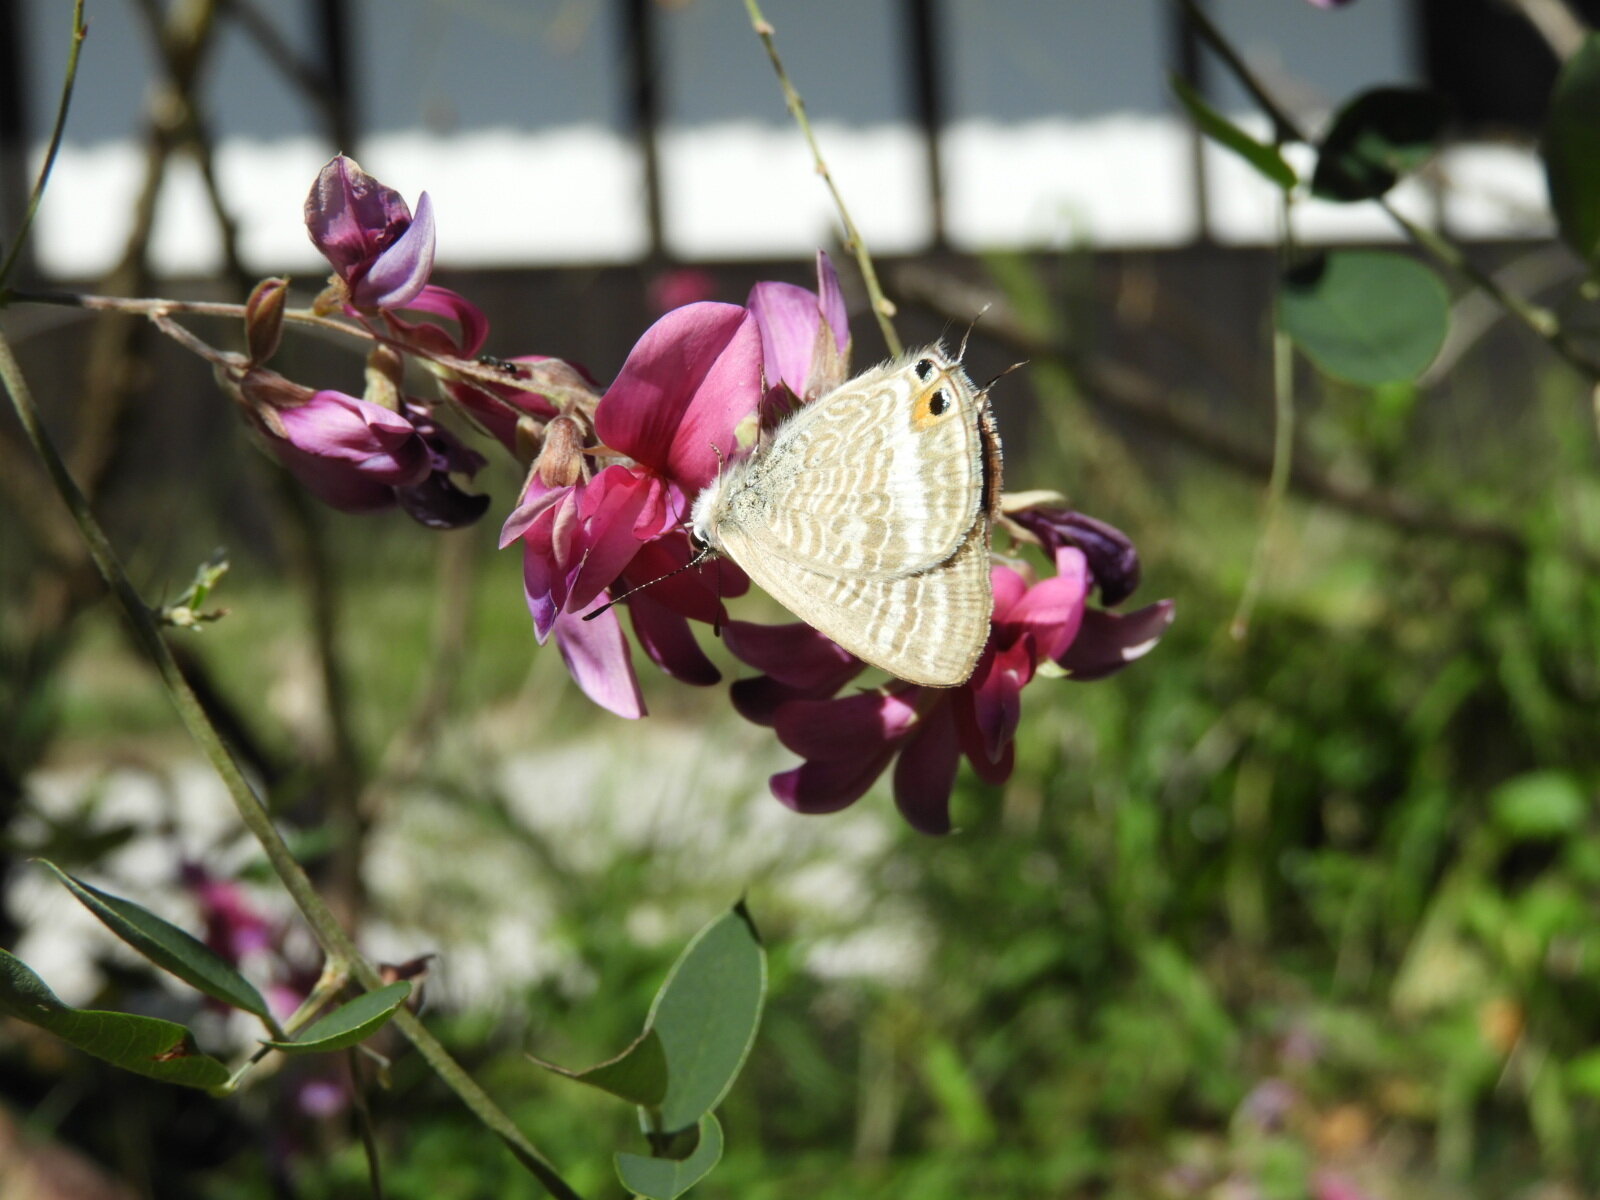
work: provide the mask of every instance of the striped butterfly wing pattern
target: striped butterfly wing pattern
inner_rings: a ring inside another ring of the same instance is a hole
[[[939,347],[930,347],[867,372],[802,410],[780,427],[767,447],[727,472],[703,513],[697,503],[696,530],[786,607],[857,656],[905,680],[932,686],[955,686],[968,679],[987,641],[992,604],[988,548],[992,510],[999,493],[1000,448],[983,395]]]

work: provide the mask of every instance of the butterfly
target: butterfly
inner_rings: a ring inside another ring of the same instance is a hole
[[[993,605],[989,548],[1001,487],[1001,449],[984,390],[976,388],[960,363],[936,343],[872,368],[794,413],[749,458],[729,464],[697,497],[691,513],[691,533],[703,546],[730,559],[791,612],[866,662],[913,683],[942,687],[959,686],[971,676],[987,642]]]

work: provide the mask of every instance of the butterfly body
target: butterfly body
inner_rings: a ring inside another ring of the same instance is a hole
[[[730,464],[696,500],[691,520],[696,538],[732,560],[787,608],[860,658],[910,682],[955,687],[970,677],[987,640],[993,602],[989,574],[989,534],[999,490],[1000,449],[985,397],[943,349],[934,345],[872,369],[796,412],[750,458]]]

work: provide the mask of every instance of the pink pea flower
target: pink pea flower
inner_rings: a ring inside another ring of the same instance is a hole
[[[770,786],[776,798],[802,813],[835,812],[857,801],[893,763],[893,792],[897,808],[914,828],[933,835],[950,831],[948,800],[963,756],[982,780],[997,784],[1008,779],[1014,764],[1013,738],[1020,719],[1022,692],[1047,661],[1070,678],[1097,678],[1115,671],[1153,647],[1172,620],[1172,603],[1165,600],[1124,618],[1085,606],[1097,582],[1087,553],[1074,544],[1054,547],[1055,575],[1038,581],[1027,564],[996,564],[992,570],[995,604],[990,641],[971,679],[952,690],[928,688],[898,681],[847,696],[834,695],[865,666],[804,624],[771,628],[732,622],[724,633],[733,654],[766,674],[733,685],[734,707],[750,720],[772,726],[785,746],[805,759],[800,766],[771,777]],[[1095,521],[1106,544],[1127,543],[1120,533]]]
[[[411,420],[385,407],[331,390],[316,391],[306,403],[274,410],[273,420],[264,427],[269,449],[298,480],[323,501],[348,513],[373,511],[395,505],[395,488],[421,484],[430,475],[430,451]]]
[[[614,610],[585,622],[583,616],[604,601],[646,544],[669,538],[688,546],[681,528],[691,496],[707,485],[739,441],[739,427],[756,414],[761,392],[760,336],[753,317],[742,307],[705,302],[674,310],[655,323],[638,342],[594,412],[595,432],[608,448],[627,458],[592,475],[576,452],[531,471],[519,505],[505,523],[500,544],[523,543],[525,592],[540,643],[552,633],[574,678],[592,699],[622,716],[644,715],[626,641]],[[689,656],[686,617],[718,620],[722,605],[706,581],[689,576],[634,608],[636,631],[644,620],[643,645],[666,666],[682,666]],[[743,576],[726,571],[723,594],[738,594]],[[553,454],[552,421],[541,460]],[[705,675],[698,662],[687,676]]]
[[[305,202],[305,222],[312,242],[334,268],[336,277],[343,283],[348,303],[358,308],[403,308],[416,299],[425,287],[433,267],[435,233],[431,201],[425,192],[419,196],[415,217],[399,193],[378,181],[347,156],[338,155],[322,168]]]
[[[354,160],[340,154],[322,168],[305,202],[305,223],[313,244],[334,268],[332,307],[344,306],[355,313],[382,312],[393,333],[418,349],[461,357],[476,356],[486,339],[489,325],[481,310],[456,292],[428,283],[434,266],[435,228],[431,201],[425,192],[420,195],[414,215],[400,194],[361,169]],[[448,318],[458,325],[457,334],[431,322],[410,323],[395,315],[400,310],[416,310]]]

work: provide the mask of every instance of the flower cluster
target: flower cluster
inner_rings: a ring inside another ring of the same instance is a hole
[[[733,655],[761,673],[732,685],[733,703],[744,717],[770,727],[804,762],[770,781],[776,797],[801,812],[833,812],[857,800],[892,763],[896,803],[912,826],[932,834],[949,830],[948,800],[961,757],[991,783],[1009,777],[1023,689],[1039,675],[1094,680],[1121,668],[1154,645],[1173,618],[1169,601],[1121,615],[1111,612],[1138,584],[1138,558],[1124,535],[1047,497],[1009,501],[998,524],[1007,553],[992,566],[994,609],[990,639],[970,681],[951,689],[896,682],[847,691],[867,666],[805,624],[766,626],[729,620],[724,601],[745,594],[750,584],[734,563],[717,559],[687,571],[696,550],[685,527],[694,500],[729,460],[751,452],[761,432],[846,380],[851,344],[844,298],[827,255],[818,253],[814,290],[776,281],[756,284],[742,306],[697,299],[670,309],[643,334],[607,388],[559,358],[475,359],[488,333],[483,314],[458,294],[430,284],[435,226],[426,194],[413,214],[399,196],[341,156],[324,167],[306,203],[306,226],[335,273],[312,311],[321,319],[338,312],[373,338],[363,398],[295,385],[266,367],[283,321],[282,280],[264,281],[246,310],[250,352],[218,369],[275,456],[325,502],[354,513],[397,505],[425,524],[446,528],[478,518],[489,500],[460,491],[452,479],[472,476],[485,461],[436,419],[436,411],[451,409],[527,467],[526,483],[502,530],[501,546],[521,545],[525,593],[538,643],[553,638],[574,680],[595,703],[629,719],[646,713],[620,611],[645,655],[672,678],[704,687],[721,679],[695,634],[695,622],[722,632]],[[420,358],[443,385],[432,404],[404,392],[403,365]],[[456,328],[404,317],[405,312],[448,318]],[[1044,574],[1020,556],[1031,550],[1048,561]]]

